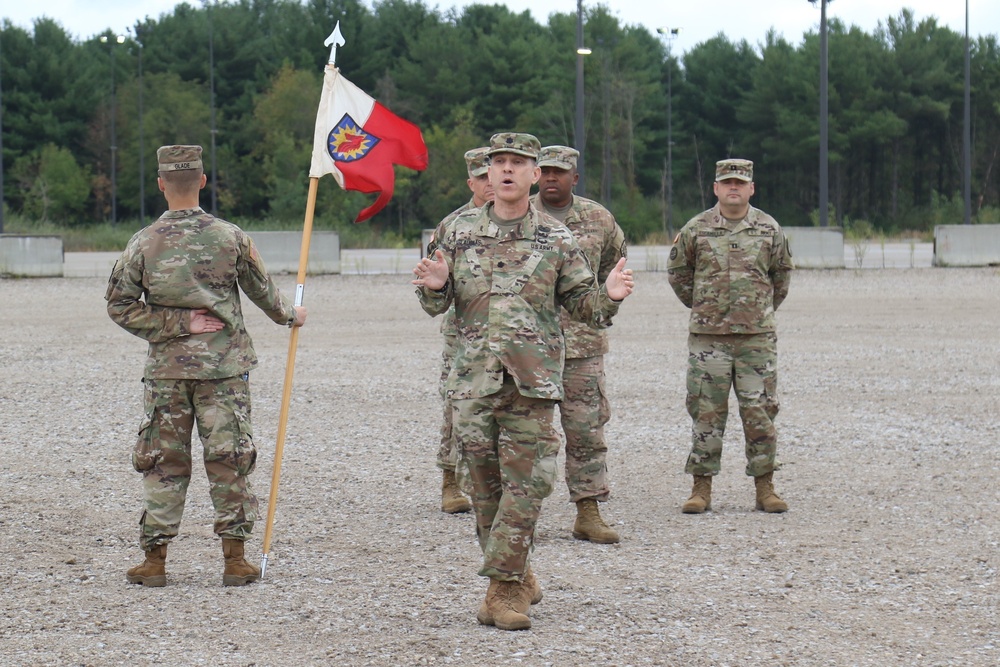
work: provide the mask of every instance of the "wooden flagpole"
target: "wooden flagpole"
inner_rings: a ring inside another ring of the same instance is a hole
[[[260,569],[262,579],[265,574],[267,566],[277,499],[283,453],[299,332],[301,327],[293,326],[291,329],[283,392],[275,450],[275,457],[268,506]],[[304,288],[319,179],[313,176],[310,181],[305,215],[294,305],[299,306],[303,305]]]
[[[273,529],[285,437],[299,331],[299,327],[292,327],[289,343],[289,348],[276,444],[274,462],[260,567],[260,577],[264,577],[266,571]],[[318,187],[319,176],[311,176],[306,207],[294,305],[302,306],[305,280]],[[336,48],[344,44],[338,21],[334,29],[323,44],[331,47],[328,68],[335,67]]]

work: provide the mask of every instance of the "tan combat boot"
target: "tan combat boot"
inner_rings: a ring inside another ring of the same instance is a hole
[[[257,581],[260,577],[260,569],[256,566],[251,564],[244,559],[244,541],[228,538],[222,538],[222,544],[225,561],[223,580],[223,586],[241,586]]]
[[[687,501],[682,505],[682,513],[689,513],[693,514],[702,513],[711,509],[711,496],[712,476],[694,475],[693,487],[691,495]]]
[[[165,562],[167,551],[167,544],[155,546],[152,550],[146,552],[144,562],[128,570],[126,576],[128,583],[139,584],[149,587],[162,587],[166,585]]]
[[[775,491],[772,482],[773,471],[754,478],[756,490],[756,509],[770,513],[782,513],[788,511],[788,505]]]
[[[472,505],[468,499],[463,495],[458,485],[454,470],[445,470],[443,473],[442,490],[441,511],[447,513],[463,513],[472,510]]]
[[[493,625],[500,629],[509,631],[527,629],[531,628],[531,621],[527,614],[530,604],[528,595],[523,591],[524,587],[522,583],[517,581],[503,581],[491,578],[486,597],[477,614],[477,621],[484,625]]]
[[[543,591],[529,564],[527,568],[521,583],[523,593],[529,601],[529,612],[530,610],[530,605],[538,604],[543,599]]]
[[[605,523],[599,512],[597,500],[591,498],[581,500],[576,503],[578,512],[572,533],[574,538],[582,540],[588,540],[596,543],[607,544],[618,543],[620,539],[619,534]]]

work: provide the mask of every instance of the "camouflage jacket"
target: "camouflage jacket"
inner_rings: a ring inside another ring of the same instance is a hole
[[[628,255],[624,233],[609,210],[595,201],[574,195],[572,206],[563,222],[573,234],[596,274],[599,284],[603,284],[620,259]],[[566,358],[581,358],[602,355],[609,351],[608,337],[606,329],[596,329],[574,320],[564,308],[561,319],[566,343]],[[539,210],[545,211],[537,193],[531,201]]]
[[[444,313],[454,301],[460,346],[446,387],[452,400],[489,396],[501,388],[505,371],[513,377],[521,394],[531,397],[559,400],[563,397],[562,376],[564,344],[559,318],[561,304],[572,316],[595,327],[608,327],[620,304],[608,298],[605,286],[600,286],[570,230],[530,205],[525,219],[508,235],[501,238],[501,230],[488,218],[492,203],[442,222],[435,231],[433,244],[441,249],[450,268],[449,282],[439,291],[418,287],[417,292],[422,308],[432,316]]]
[[[726,220],[718,204],[688,222],[680,231],[671,250],[668,265],[668,280],[681,302],[691,309],[690,332],[706,334],[751,334],[776,331],[774,313],[788,294],[790,272],[794,267],[786,239],[778,223],[764,212],[751,206],[745,218],[736,223]]]
[[[144,373],[146,378],[169,379],[216,379],[237,376],[253,368],[258,361],[244,323],[238,287],[276,323],[289,324],[295,317],[292,302],[282,295],[269,276],[251,238],[237,226],[214,217],[200,208],[165,212],[156,222],[135,234],[114,266],[105,295],[109,315],[114,322],[131,333],[150,342]],[[189,329],[189,311],[203,307],[226,324],[220,332],[191,335]]]

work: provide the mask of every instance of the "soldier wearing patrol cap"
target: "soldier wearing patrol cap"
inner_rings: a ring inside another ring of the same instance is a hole
[[[560,419],[566,439],[565,477],[571,500],[577,507],[577,516],[572,533],[575,538],[604,544],[620,542],[619,533],[606,524],[598,509],[598,502],[606,502],[611,494],[607,479],[607,448],[603,427],[610,419],[611,411],[605,388],[604,355],[610,350],[606,329],[596,329],[575,321],[563,310],[562,321],[566,350],[563,380],[565,397],[559,405]],[[538,162],[541,172],[537,193],[531,201],[535,207],[553,216],[569,228],[595,271],[599,282],[603,282],[619,260],[627,255],[625,235],[611,212],[596,202],[573,194],[573,189],[579,178],[577,171],[578,150],[570,147],[557,145],[541,148]]]
[[[131,457],[133,468],[143,476],[143,509],[139,522],[139,540],[146,560],[126,572],[127,582],[160,588],[166,584],[165,562],[168,544],[178,533],[192,469],[192,433],[198,427],[215,515],[214,532],[221,537],[224,559],[223,586],[243,585],[258,580],[261,570],[244,559],[244,544],[257,518],[257,499],[248,480],[256,462],[250,407],[249,373],[258,363],[242,314],[240,289],[276,323],[299,327],[306,321],[306,310],[283,296],[269,276],[251,238],[237,226],[210,215],[199,207],[199,194],[206,184],[200,146],[176,145],[158,148],[158,183],[169,208],[158,220],[135,234],[114,266],[105,295],[109,316],[118,326],[150,343],[143,376],[145,413]]]
[[[684,471],[694,477],[691,497],[682,505],[682,512],[696,514],[711,509],[711,481],[720,470],[729,394],[735,388],[745,435],[746,474],[755,480],[757,510],[774,513],[786,512],[789,506],[774,490],[772,479],[775,470],[777,442],[774,420],[778,412],[776,327],[775,312],[787,296],[793,263],[786,239],[776,220],[748,203],[754,193],[753,162],[743,159],[728,159],[717,162],[714,189],[718,204],[689,221],[675,238],[668,264],[668,279],[679,300],[691,310],[686,404],[693,421],[692,448]]]
[[[452,406],[446,390],[447,379],[450,374],[453,359],[458,352],[459,344],[453,305],[444,316],[441,327],[444,343],[439,388],[444,404],[441,438],[436,465],[442,470],[441,511],[448,513],[463,513],[472,510],[472,505],[462,492],[456,478],[456,469],[458,454],[453,434]],[[487,202],[493,200],[493,191],[489,181],[487,153],[489,146],[468,150],[464,155],[468,173],[467,184],[472,194],[468,202],[448,215],[442,224],[466,211],[483,206]],[[426,254],[433,254],[434,247],[431,243]]]
[[[435,229],[433,255],[422,260],[414,269],[418,297],[424,310],[432,316],[444,313],[454,302],[458,332],[462,342],[447,384],[454,411],[454,432],[461,455],[459,474],[469,476],[483,563],[479,573],[491,581],[477,616],[479,622],[509,631],[530,628],[529,606],[542,599],[542,591],[528,563],[541,504],[554,485],[560,439],[554,425],[554,405],[563,398],[562,375],[563,344],[559,305],[575,318],[596,327],[607,327],[619,304],[633,289],[631,272],[621,260],[601,287],[570,230],[530,204],[530,190],[541,174],[536,162],[541,145],[533,135],[501,132],[491,137],[489,176],[495,195],[494,201],[444,222]]]

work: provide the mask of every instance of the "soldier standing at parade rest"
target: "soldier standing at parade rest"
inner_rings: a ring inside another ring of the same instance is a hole
[[[600,543],[617,543],[620,539],[618,533],[607,525],[599,513],[598,502],[608,501],[610,493],[607,478],[607,448],[603,428],[612,415],[605,389],[604,356],[609,350],[607,331],[574,321],[564,309],[561,317],[566,349],[563,375],[564,397],[559,406],[560,418],[566,440],[565,476],[571,499],[577,506],[577,516],[572,533],[575,538]],[[624,233],[611,213],[597,202],[575,195],[573,189],[579,178],[577,171],[578,150],[564,146],[549,146],[541,149],[538,162],[541,173],[537,193],[532,200],[532,205],[566,225],[573,234],[601,284],[627,251]]]
[[[470,479],[483,565],[478,574],[491,580],[477,621],[509,631],[530,628],[529,605],[542,599],[542,591],[528,563],[542,500],[552,492],[560,439],[554,425],[555,403],[562,399],[562,361],[564,349],[560,325],[560,304],[574,317],[595,327],[609,326],[620,302],[633,291],[634,282],[623,258],[610,273],[604,286],[599,285],[571,231],[530,205],[530,189],[540,176],[537,160],[540,144],[532,134],[500,133],[491,137],[489,177],[495,192],[494,202],[462,214],[435,230],[435,253],[414,267],[421,306],[432,316],[443,313],[454,300],[461,344],[447,387],[453,403],[455,438]]]
[[[693,476],[693,489],[681,512],[697,514],[711,509],[711,478],[719,473],[730,390],[734,387],[745,434],[746,475],[755,478],[756,509],[773,513],[787,512],[788,505],[774,490],[772,479],[776,464],[777,438],[774,423],[779,407],[777,392],[777,356],[775,312],[787,296],[793,263],[787,241],[777,221],[748,203],[754,193],[753,162],[743,159],[728,159],[717,162],[714,189],[718,204],[689,221],[678,234],[668,258],[668,280],[679,299],[690,311],[686,406],[693,420],[692,447],[684,472]]]
[[[461,513],[471,511],[472,505],[462,493],[456,479],[456,470],[458,455],[453,433],[451,400],[447,395],[446,384],[452,365],[452,361],[458,350],[458,334],[455,322],[454,305],[444,316],[441,327],[444,343],[441,374],[439,388],[444,404],[440,446],[436,465],[443,471],[441,509],[444,513]],[[468,172],[467,184],[472,193],[470,201],[447,216],[442,225],[466,211],[483,206],[487,202],[493,200],[493,190],[489,180],[486,154],[488,146],[467,151],[464,155]],[[426,255],[433,256],[435,245],[429,244]]]
[[[198,427],[215,515],[214,532],[221,537],[224,560],[223,586],[245,585],[259,579],[260,569],[244,560],[244,544],[257,518],[258,501],[248,481],[258,456],[252,437],[249,373],[258,363],[242,314],[239,289],[277,324],[303,326],[307,309],[292,304],[274,285],[249,235],[236,226],[209,214],[199,207],[199,193],[206,183],[199,146],[172,145],[158,148],[158,183],[170,210],[133,236],[112,271],[105,297],[110,318],[127,331],[150,342],[143,377],[145,414],[131,458],[134,469],[143,474],[143,511],[139,520],[140,542],[146,560],[127,571],[127,582],[160,588],[166,584],[165,562],[168,544],[178,533],[192,470],[191,440],[194,425]]]

